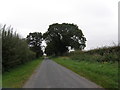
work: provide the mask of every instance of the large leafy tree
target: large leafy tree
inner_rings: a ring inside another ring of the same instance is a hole
[[[29,35],[27,35],[27,41],[30,48],[30,49],[36,53],[36,56],[37,58],[43,55],[43,52],[41,47],[42,39],[42,33],[36,32],[32,33],[29,33]]]
[[[64,23],[60,24],[56,23],[51,25],[50,25],[47,32],[43,34],[43,37],[46,42],[47,46],[46,45],[45,53],[48,55],[61,55],[69,50],[68,48],[71,47],[71,49],[74,49],[77,50],[75,49],[79,50],[77,49],[81,50],[85,48],[86,44],[85,45],[86,39],[83,34],[82,32],[83,31],[79,29],[77,25],[73,24]]]

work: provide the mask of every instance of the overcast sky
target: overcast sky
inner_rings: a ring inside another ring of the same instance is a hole
[[[50,24],[57,23],[73,23],[78,25],[79,27],[83,32],[83,33],[87,39],[87,46],[85,49],[87,50],[95,48],[104,46],[108,46],[113,45],[113,42],[117,44],[118,44],[118,1],[120,0],[0,0],[0,23],[3,24],[7,24],[7,26],[11,25],[22,37],[26,37],[29,33],[30,32],[42,32],[42,33],[46,32]]]

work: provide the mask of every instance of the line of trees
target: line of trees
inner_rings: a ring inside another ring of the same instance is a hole
[[[42,36],[42,33],[40,32],[28,33],[30,34],[26,36],[28,44],[30,48],[30,49],[36,53],[36,57],[42,56],[44,52],[45,53],[49,56],[51,55],[58,56],[62,55],[67,52],[69,51],[69,47],[71,49],[77,50],[81,50],[85,48],[86,46],[85,41],[86,43],[86,38],[84,36],[82,32],[83,31],[79,29],[77,25],[74,24],[64,23],[61,24],[55,23],[51,25],[50,25],[47,32],[45,32]],[[42,51],[42,47],[41,45],[43,40],[45,40],[45,41],[47,45],[45,49],[45,52]]]
[[[18,34],[15,32],[13,32],[13,28],[9,27],[6,27],[6,25],[0,28],[0,30],[2,34],[2,57],[3,55],[2,62],[2,67],[3,71],[7,71],[10,68],[14,67],[20,64],[23,64],[29,61],[40,57],[45,53],[49,56],[51,55],[58,56],[63,55],[63,54],[68,52],[69,50],[69,48],[76,50],[81,50],[85,48],[86,46],[85,41],[86,43],[86,39],[84,36],[82,32],[83,31],[79,29],[77,25],[74,24],[64,23],[61,24],[55,23],[51,25],[50,25],[48,29],[48,31],[43,34],[41,32],[37,32],[29,33],[25,39],[20,38]],[[42,41],[45,41],[47,46],[46,47],[44,52],[43,53],[42,45]]]
[[[0,28],[0,29],[2,33],[2,69],[3,73],[5,71],[7,71],[11,68],[16,66],[20,64],[23,64],[31,60],[35,59],[35,53],[29,49],[28,45],[25,39],[21,39],[17,33],[15,32],[13,32],[13,28],[9,27],[5,27],[7,26],[5,24],[4,26]]]

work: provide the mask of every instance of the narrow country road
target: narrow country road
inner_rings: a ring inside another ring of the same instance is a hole
[[[34,73],[30,78],[25,84],[23,87],[24,88],[99,88],[101,87],[92,82],[80,76],[68,69],[62,66],[51,60],[44,60]]]

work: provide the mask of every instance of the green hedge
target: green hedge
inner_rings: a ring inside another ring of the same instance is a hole
[[[105,62],[112,62],[110,63],[119,62],[120,61],[119,56],[120,50],[120,46],[115,46],[111,47],[105,47],[97,49],[95,49],[87,51],[75,51],[71,52],[68,54],[67,54],[71,59],[79,61],[86,61],[84,60],[90,61]]]
[[[28,46],[25,39],[20,38],[18,34],[15,34],[17,33],[12,31],[14,30],[10,27],[7,27],[7,29],[5,24],[0,30],[2,31],[2,69],[3,71],[7,71],[11,68],[16,66],[20,64],[24,64],[24,63],[29,61],[35,59],[35,53],[31,51],[30,50],[28,47]]]

